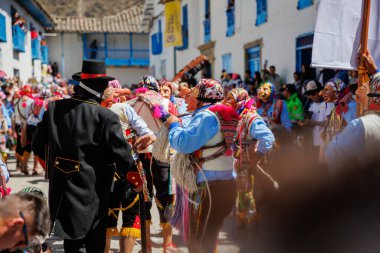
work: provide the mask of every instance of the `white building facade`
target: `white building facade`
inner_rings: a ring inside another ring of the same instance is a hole
[[[164,35],[165,24],[164,15],[164,4],[155,3],[154,14],[155,18],[150,32],[151,39],[150,72],[160,78],[165,77],[170,79],[183,67],[200,54],[206,55],[212,64],[208,74],[214,78],[219,79],[222,70],[243,75],[246,69],[250,69],[252,73],[262,70],[266,61],[268,67],[272,65],[276,66],[277,72],[286,82],[293,82],[293,74],[296,70],[300,71],[302,64],[309,65],[311,61],[311,55],[314,29],[317,15],[317,0],[308,0],[182,0],[182,23],[184,39],[184,47],[175,49],[163,47],[163,36],[161,41],[157,38]]]
[[[34,78],[39,81],[42,79],[42,66],[48,64],[48,49],[47,45],[41,47],[41,41],[35,37],[33,40],[32,32],[42,34],[45,32],[45,28],[52,28],[53,22],[50,17],[38,3],[34,1],[20,1],[4,0],[0,2],[0,70],[4,71],[7,75],[7,77],[13,77],[18,76],[24,83],[30,78]],[[24,29],[23,31],[19,25],[12,25],[14,21],[13,17],[16,12],[25,20]]]

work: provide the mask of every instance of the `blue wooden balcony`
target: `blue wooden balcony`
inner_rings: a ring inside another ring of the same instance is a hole
[[[48,64],[49,60],[48,57],[49,59],[48,54],[49,56],[48,51],[48,46],[41,46],[41,52],[42,64]]]
[[[149,67],[149,49],[140,49],[134,48],[133,37],[132,33],[129,34],[129,48],[108,48],[108,35],[106,32],[104,35],[104,46],[99,47],[96,49],[94,49],[87,47],[87,34],[82,34],[83,44],[83,49],[84,59],[91,59],[104,60],[108,67],[112,66],[119,67]]]
[[[106,66],[127,67],[149,67],[149,49],[132,49],[134,50],[126,49],[110,49],[100,48],[96,50],[87,48],[86,47],[84,57],[86,59],[90,59],[96,56],[95,60],[96,59],[101,60],[105,60]]]
[[[226,35],[227,37],[231,37],[235,32],[235,22],[234,9],[233,7],[226,11],[227,17],[227,30]]]
[[[204,29],[204,43],[207,43],[211,41],[211,21],[209,17],[208,19],[207,19],[203,21]]]
[[[31,41],[32,53],[32,57],[33,61],[35,59],[41,59],[41,50],[40,41],[39,43],[38,39],[32,39]]]
[[[17,25],[13,25],[15,26],[12,26],[12,31],[13,47],[15,51],[21,52],[25,52],[25,33],[21,28],[21,27]]]
[[[7,41],[6,34],[6,19],[4,15],[0,14],[0,42],[5,42]]]

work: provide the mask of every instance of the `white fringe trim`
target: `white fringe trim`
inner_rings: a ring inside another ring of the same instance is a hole
[[[162,126],[158,135],[156,141],[153,145],[152,153],[153,157],[159,161],[166,163],[170,163],[170,147],[168,137],[169,132],[169,128],[165,126]]]
[[[196,178],[196,174],[194,170],[193,162],[190,156],[191,155],[185,154],[177,153],[174,157],[173,161],[171,165],[171,170],[172,174],[176,181],[176,184],[185,189],[190,193],[192,193],[197,192],[198,188],[197,189]]]

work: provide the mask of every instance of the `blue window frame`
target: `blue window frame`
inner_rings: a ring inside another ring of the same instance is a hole
[[[31,40],[32,52],[32,59],[40,59],[41,57],[41,48],[40,43],[38,39],[33,39]]]
[[[186,5],[185,4],[182,8],[182,20],[183,18],[182,27],[182,38],[183,44],[181,47],[177,47],[177,50],[181,50],[180,51],[188,49],[189,40],[188,23],[188,6]]]
[[[312,48],[314,35],[313,33],[309,33],[307,34],[303,34],[296,38],[296,70],[300,72],[302,67],[302,65],[309,65],[311,64],[312,52]]]
[[[261,55],[261,49],[260,45],[259,45],[246,49],[247,65],[248,68],[251,72],[253,75],[256,71],[260,71]]]
[[[231,37],[235,32],[235,17],[234,13],[235,9],[234,4],[229,0],[228,3],[228,7],[226,12],[227,18],[227,28],[226,35],[227,37]]]
[[[262,24],[267,22],[268,18],[267,4],[267,0],[256,0],[257,6],[257,17],[255,25],[258,26],[259,26]]]
[[[231,53],[227,53],[227,54],[222,55],[222,67],[227,73],[231,73],[232,71],[232,57]]]
[[[42,64],[48,64],[49,60],[48,58],[49,58],[48,50],[48,46],[41,46],[41,52]]]
[[[205,0],[205,20],[203,21],[204,29],[204,43],[207,43],[211,41],[211,25],[210,0]]]
[[[158,55],[162,53],[163,49],[163,40],[162,35],[161,20],[159,20],[158,23],[158,27],[159,31],[151,36],[151,40],[152,52],[153,55]]]
[[[0,42],[5,42],[7,41],[6,36],[6,19],[4,15],[0,14]]]
[[[15,51],[21,52],[25,52],[25,33],[19,25],[15,25],[13,26],[12,27],[12,33],[13,47]]]
[[[314,2],[314,0],[298,0],[297,9],[300,10],[301,10],[308,7],[313,6]]]

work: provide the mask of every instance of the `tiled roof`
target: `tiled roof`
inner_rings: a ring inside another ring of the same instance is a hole
[[[104,33],[102,32],[117,33],[137,33],[141,32],[141,26],[143,11],[143,6],[137,5],[122,11],[114,15],[101,18],[77,17],[67,16],[69,17],[55,16],[57,15],[52,16],[55,24],[54,30],[58,32],[70,32],[93,33],[97,32]]]

